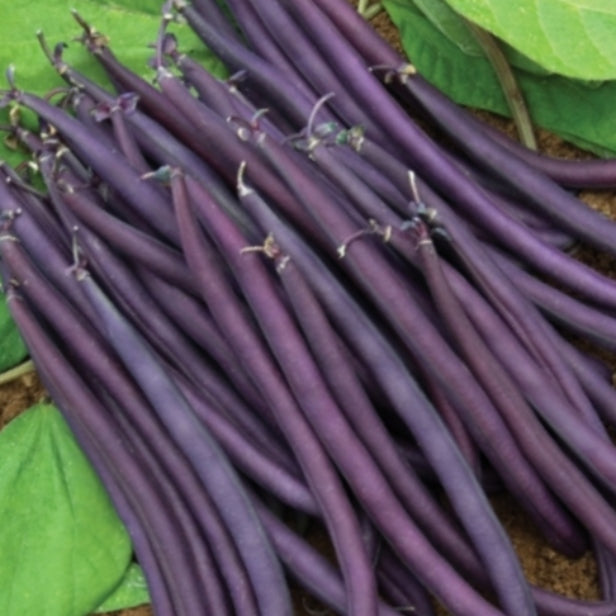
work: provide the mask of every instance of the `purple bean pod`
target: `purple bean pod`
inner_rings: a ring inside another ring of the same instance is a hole
[[[349,589],[349,608],[354,613],[373,613],[375,595],[368,573],[370,568],[360,540],[358,522],[343,491],[340,481],[314,433],[299,409],[278,369],[273,363],[270,353],[241,308],[225,277],[219,275],[208,265],[212,260],[212,248],[202,235],[189,201],[183,176],[174,170],[171,180],[172,192],[187,261],[197,277],[204,299],[209,306],[214,318],[268,402],[282,431],[293,448],[307,481],[318,503],[337,549],[345,582]],[[360,580],[364,587],[355,587]]]

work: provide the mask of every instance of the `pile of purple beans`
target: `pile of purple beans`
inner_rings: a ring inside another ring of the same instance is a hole
[[[62,42],[53,48],[40,36],[47,58],[67,83],[56,104],[22,90],[11,74],[1,101],[12,108],[11,138],[29,151],[44,192],[6,165],[0,168],[0,263],[9,304],[42,380],[100,476],[131,536],[158,616],[292,615],[290,579],[338,613],[356,616],[434,615],[436,601],[456,616],[606,616],[616,614],[616,450],[607,432],[616,420],[616,397],[606,365],[569,343],[568,332],[612,351],[616,345],[616,282],[571,257],[568,250],[580,242],[614,254],[616,223],[589,209],[575,195],[575,189],[616,186],[616,161],[558,161],[525,150],[488,128],[435,90],[343,0],[227,0],[230,16],[213,0],[175,1],[166,4],[154,51],[154,86],[119,63],[106,39],[77,14],[83,44],[105,69],[116,91],[108,91],[65,62]],[[553,549],[573,558],[592,548],[598,561],[603,597],[595,602],[567,598],[529,583],[487,496],[507,490]],[[226,66],[231,78],[218,80],[185,54],[165,26],[181,16]],[[336,559],[327,559],[301,535],[299,519],[325,528]],[[21,126],[17,110],[25,108],[38,116],[38,131]]]

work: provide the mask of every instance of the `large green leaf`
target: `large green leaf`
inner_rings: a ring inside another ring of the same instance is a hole
[[[384,4],[394,23],[399,27],[405,52],[422,75],[457,102],[472,107],[485,109],[504,115],[509,113],[501,89],[489,62],[482,57],[466,54],[409,0],[385,0]],[[614,105],[616,98],[616,82],[586,83],[553,75],[548,76],[517,69],[516,74],[535,123],[603,155],[616,153],[616,113]]]
[[[97,63],[79,43],[74,41],[82,32],[71,14],[72,7],[94,27],[109,38],[111,47],[121,61],[137,73],[149,79],[153,78],[153,71],[146,65],[153,52],[148,45],[155,40],[160,23],[160,3],[149,0],[55,0],[51,2],[41,2],[37,0],[25,0],[12,3],[10,9],[3,10],[0,25],[0,71],[5,71],[10,64],[15,65],[17,86],[38,94],[43,94],[57,87],[61,87],[65,84],[55,73],[42,53],[36,37],[37,30],[42,30],[50,45],[62,41],[70,44],[65,53],[66,60],[83,72],[103,83],[107,83]],[[170,29],[178,36],[181,48],[216,73],[223,74],[222,64],[213,57],[186,24],[173,24]],[[23,154],[15,153],[0,143],[0,158],[15,163],[23,159]],[[0,114],[0,122],[6,122],[6,111]]]
[[[27,351],[25,345],[9,312],[5,295],[0,291],[0,373],[8,369],[13,367],[26,357]]]
[[[146,581],[143,571],[139,565],[135,563],[131,563],[120,583],[93,613],[105,613],[138,606],[149,602],[150,599]]]
[[[78,447],[58,410],[51,405],[41,404],[30,409],[12,421],[0,433],[0,580],[0,614],[6,616],[83,616],[97,607],[121,581],[131,559],[131,547],[128,535],[114,511],[106,494],[84,455]]]
[[[484,53],[481,46],[463,18],[447,4],[446,0],[414,0],[408,3],[410,7],[414,4],[417,8],[437,29],[453,43],[457,45],[463,53],[481,57]],[[513,48],[504,43],[503,50],[511,65],[535,73],[544,75],[549,73],[548,71]]]
[[[421,13],[445,36],[459,47],[462,52],[472,55],[481,56],[483,52],[472,34],[458,14],[447,4],[445,0],[414,0],[410,5],[414,4]]]
[[[466,17],[497,36],[542,66],[557,74],[580,79],[593,80],[607,80],[616,78],[616,3],[611,0],[448,0],[450,6]]]

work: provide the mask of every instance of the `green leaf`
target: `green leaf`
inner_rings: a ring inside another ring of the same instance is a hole
[[[459,104],[507,115],[508,111],[500,86],[488,61],[481,57],[465,54],[408,0],[385,0],[384,4],[390,16],[399,29],[406,54],[422,75]],[[614,105],[616,98],[616,81],[610,81],[599,84],[595,82],[587,83],[554,75],[541,75],[518,69],[515,73],[530,110],[531,117],[537,125],[585,146],[601,155],[616,154],[616,113]]]
[[[0,291],[0,373],[16,365],[27,356],[27,349],[9,312],[5,295]]]
[[[414,4],[417,8],[419,13],[424,15],[440,32],[459,47],[462,52],[470,55],[481,56],[482,52],[481,48],[476,41],[474,37],[458,14],[443,0],[414,0],[410,4]]]
[[[445,36],[453,43],[457,45],[462,52],[466,54],[480,57],[484,55],[483,50],[466,24],[465,20],[447,4],[446,0],[412,0],[408,5],[415,5],[420,13],[425,17]],[[545,75],[550,72],[506,44],[502,44],[503,51],[511,65],[534,73]]]
[[[134,607],[148,603],[150,599],[144,574],[142,569],[135,563],[131,563],[120,583],[93,613],[104,613]]]
[[[588,80],[608,80],[616,78],[616,4],[611,0],[505,0],[447,0],[450,6],[470,20],[478,24],[550,71],[564,76]]]
[[[131,547],[128,535],[113,509],[104,490],[57,409],[51,405],[39,404],[20,415],[0,432],[0,577],[0,613],[5,616],[83,616],[97,607],[120,582],[131,560]]]
[[[73,7],[89,23],[109,38],[111,48],[119,59],[127,66],[145,78],[150,79],[154,76],[153,70],[146,65],[152,54],[152,49],[147,46],[156,39],[160,21],[160,3],[147,0],[57,0],[51,2],[40,2],[36,0],[24,0],[12,3],[10,10],[5,10],[0,21],[0,71],[4,72],[11,64],[15,66],[17,87],[40,95],[65,84],[49,64],[42,52],[36,37],[37,30],[43,30],[50,47],[61,41],[70,44],[65,54],[66,61],[96,80],[107,84],[103,71],[80,43],[73,41],[82,31],[70,13]],[[178,36],[180,48],[205,65],[213,72],[219,75],[224,75],[223,66],[204,46],[186,24],[172,24],[169,29]],[[0,158],[15,164],[24,159],[24,154],[13,150],[5,144],[0,143]],[[6,109],[0,113],[0,123],[7,123]]]

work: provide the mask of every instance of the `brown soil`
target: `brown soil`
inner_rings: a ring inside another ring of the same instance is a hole
[[[598,598],[596,566],[590,553],[577,560],[567,559],[548,547],[525,517],[506,495],[493,499],[495,508],[511,537],[529,579],[536,584],[574,598]],[[22,410],[40,400],[44,393],[35,375],[28,375],[13,383],[0,387],[0,428]],[[541,150],[552,155],[570,158],[588,155],[564,143],[558,137],[540,131],[539,142]],[[616,219],[616,195],[611,192],[592,193],[586,192],[580,195],[588,204]],[[612,259],[590,250],[582,250],[580,257],[603,271],[616,273],[616,266]],[[296,613],[300,615],[328,614],[301,591],[295,591]],[[375,20],[376,26],[387,39],[396,41],[395,31],[383,14]],[[117,616],[152,616],[152,611],[147,605],[138,608],[112,613]],[[508,122],[482,113],[480,115],[495,125],[510,133],[514,131]],[[314,543],[323,544],[323,538],[319,533],[315,533]],[[603,356],[616,366],[616,358]]]

